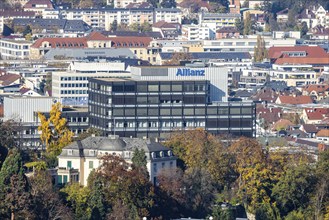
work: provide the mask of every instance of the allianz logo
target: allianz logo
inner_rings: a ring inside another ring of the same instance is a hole
[[[205,76],[205,70],[195,70],[184,68],[179,68],[178,70],[177,68],[176,76]]]

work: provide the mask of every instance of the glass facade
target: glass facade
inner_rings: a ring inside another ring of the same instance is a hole
[[[206,80],[194,81],[141,81],[109,79],[91,79],[89,85],[89,122],[90,126],[100,129],[104,135],[118,135],[124,137],[164,137],[169,132],[176,130],[180,130],[198,128],[202,128],[214,134],[231,134],[235,136],[242,136],[253,137],[255,134],[255,104],[247,102],[231,102],[233,103],[221,102],[211,103],[209,95],[210,89],[210,82]]]

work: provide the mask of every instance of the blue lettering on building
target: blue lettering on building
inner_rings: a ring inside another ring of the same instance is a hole
[[[205,76],[205,70],[197,70],[182,68],[184,69],[179,68],[176,73],[176,76]]]

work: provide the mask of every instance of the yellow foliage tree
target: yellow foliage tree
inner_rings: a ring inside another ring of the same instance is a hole
[[[50,113],[50,117],[47,119],[42,113],[38,112],[38,116],[40,120],[41,124],[37,129],[42,132],[40,138],[42,142],[46,147],[47,152],[54,155],[59,155],[64,147],[71,143],[74,135],[67,127],[67,123],[66,119],[61,117],[61,111],[62,105],[59,103],[55,103],[52,107]]]

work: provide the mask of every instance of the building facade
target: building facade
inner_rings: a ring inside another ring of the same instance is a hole
[[[32,42],[31,41],[27,41],[23,39],[19,39],[17,40],[2,38],[4,39],[0,39],[0,52],[1,58],[5,60],[28,59],[30,55],[30,47],[32,44]]]
[[[176,158],[172,153],[170,149],[157,142],[145,139],[131,138],[125,138],[114,136],[108,137],[89,137],[81,141],[74,142],[63,149],[61,154],[58,157],[57,184],[65,184],[69,182],[78,182],[82,185],[86,185],[88,177],[91,171],[98,168],[101,163],[102,157],[109,154],[118,156],[124,159],[129,163],[131,163],[134,152],[135,149],[144,150],[147,162],[147,169],[149,173],[150,180],[155,184],[157,183],[157,175],[161,173],[162,170],[176,168]]]
[[[103,135],[118,135],[122,137],[156,137],[165,138],[168,133],[177,130],[185,130],[197,128],[202,128],[214,134],[223,134],[230,133],[231,135],[253,137],[255,132],[254,123],[255,107],[253,103],[227,103],[227,79],[228,71],[224,68],[199,68],[177,67],[173,68],[163,67],[134,67],[132,70],[132,79],[91,79],[89,83],[89,100],[90,126],[98,129],[102,131]]]

